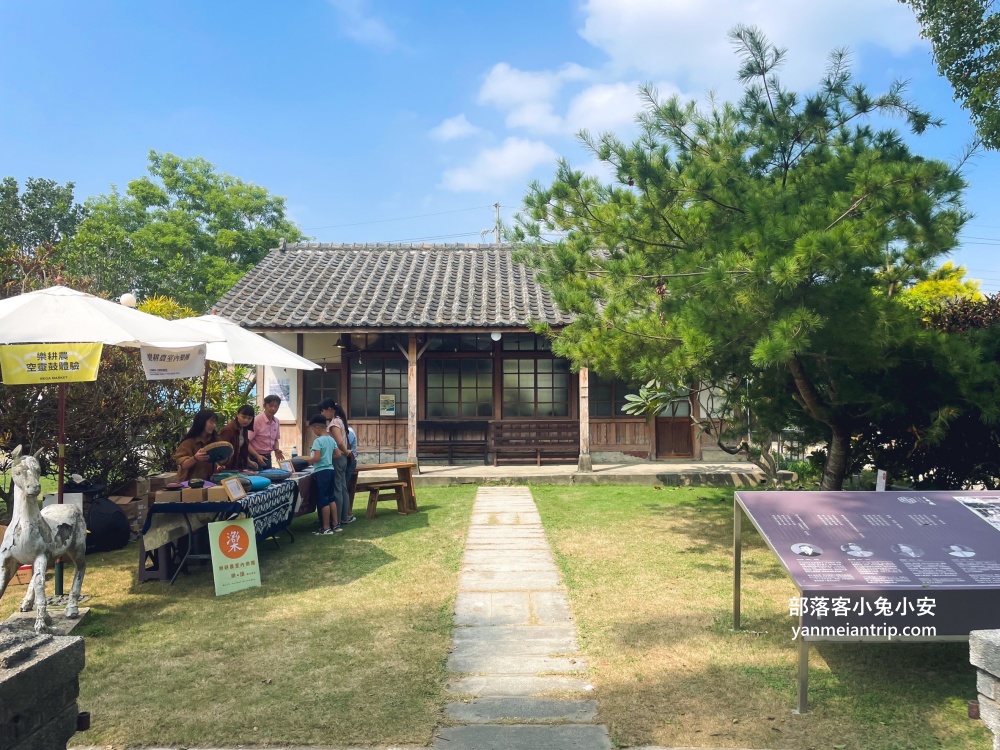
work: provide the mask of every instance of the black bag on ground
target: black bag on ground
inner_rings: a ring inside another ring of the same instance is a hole
[[[87,553],[116,550],[124,547],[128,544],[131,534],[128,520],[124,512],[116,503],[105,497],[96,497],[91,501],[87,521],[87,526],[90,531],[87,535]]]

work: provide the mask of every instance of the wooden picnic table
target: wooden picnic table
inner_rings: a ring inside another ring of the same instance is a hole
[[[366,491],[370,493],[367,517],[373,518],[379,493],[383,490],[393,490],[397,498],[397,507],[401,513],[410,513],[419,511],[416,500],[416,495],[413,483],[413,472],[417,464],[410,462],[393,462],[377,464],[360,464],[356,467],[359,474],[355,492],[362,492]],[[363,481],[360,475],[362,472],[389,471],[395,470],[396,480],[377,478],[373,477],[368,481]],[[351,493],[352,508],[355,493]]]

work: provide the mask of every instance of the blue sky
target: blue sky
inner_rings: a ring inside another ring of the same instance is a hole
[[[755,24],[790,52],[782,77],[791,87],[808,90],[821,73],[831,48],[849,46],[859,78],[878,91],[896,77],[910,80],[912,98],[946,120],[946,127],[916,141],[916,149],[930,156],[954,160],[974,134],[963,111],[953,103],[949,86],[937,74],[909,10],[894,0],[558,0],[489,3],[370,0],[300,0],[288,3],[240,2],[61,2],[0,0],[0,175],[75,181],[79,200],[144,175],[148,149],[206,158],[223,170],[286,197],[290,216],[317,240],[332,242],[476,242],[493,223],[493,203],[500,201],[505,222],[518,207],[530,179],[550,180],[557,154],[588,170],[599,170],[573,136],[581,126],[629,135],[639,103],[634,93],[639,82],[652,81],[664,92],[700,98],[709,89],[734,98],[736,62],[724,35],[735,23]],[[955,257],[991,292],[1000,291],[1000,214],[993,209],[1000,156],[986,152],[968,170],[967,206],[976,214]]]

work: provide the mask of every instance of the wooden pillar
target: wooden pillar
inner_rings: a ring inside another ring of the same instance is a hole
[[[582,472],[589,472],[593,471],[590,449],[589,418],[589,373],[587,367],[581,367],[579,373],[579,413],[580,435],[580,453],[578,465],[578,470]]]
[[[418,392],[417,381],[417,365],[418,357],[416,333],[410,333],[408,339],[408,353],[407,357],[408,363],[407,383],[408,391],[407,434],[407,461],[416,464],[417,460],[417,397]]]

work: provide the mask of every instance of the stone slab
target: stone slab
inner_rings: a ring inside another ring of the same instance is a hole
[[[49,633],[53,635],[68,636],[90,611],[89,607],[79,607],[79,617],[71,619],[64,616],[64,608],[47,607],[47,612],[53,621],[49,628]],[[6,623],[23,630],[33,630],[36,617],[35,610],[27,612],[15,612],[7,618]]]
[[[563,721],[569,723],[592,723],[596,717],[597,706],[594,700],[562,700],[546,698],[501,697],[476,699],[467,703],[460,702],[448,704],[446,711],[448,716],[454,720],[466,723],[489,723],[502,721],[511,722]]]
[[[493,525],[522,527],[528,525],[541,525],[540,515],[535,511],[524,510],[512,511],[509,507],[502,510],[492,511],[474,509],[471,521],[472,525]]]
[[[477,653],[453,653],[449,656],[447,664],[449,671],[464,674],[506,674],[577,673],[587,670],[583,658],[555,657],[540,655],[512,655],[494,652],[486,654]]]
[[[463,563],[473,563],[507,561],[529,561],[546,561],[554,564],[554,558],[549,549],[524,550],[519,552],[509,551],[498,553],[493,550],[475,549],[477,550],[466,550],[462,559]]]
[[[541,750],[611,750],[612,746],[606,729],[600,726],[580,724],[567,724],[550,726],[526,725],[473,725],[444,728],[436,732],[435,750]]]
[[[525,550],[549,550],[549,545],[546,539],[540,538],[538,539],[504,540],[469,539],[466,543],[466,550],[472,550],[514,551]]]
[[[519,557],[508,560],[496,560],[492,562],[478,562],[474,563],[462,562],[462,573],[501,573],[507,575],[514,573],[550,573],[558,576],[559,571],[555,563],[548,560],[526,560]]]
[[[541,656],[573,654],[577,651],[574,637],[568,638],[526,638],[516,641],[463,640],[453,642],[451,656],[463,658],[491,658],[499,654],[523,656]],[[495,630],[495,628],[478,628],[478,630]]]
[[[530,696],[557,691],[562,692],[578,691],[582,693],[591,692],[586,690],[590,684],[585,677],[562,675],[475,675],[449,679],[446,688],[449,692],[482,696]]]
[[[567,597],[564,592],[544,591],[536,591],[529,594],[531,621],[540,624],[550,623],[555,624],[571,622],[572,620]]]
[[[530,617],[530,607],[528,592],[458,592],[455,608],[455,624],[487,626],[495,625],[528,624]]]
[[[463,571],[460,576],[458,586],[460,591],[520,591],[531,590],[538,591],[558,589],[560,585],[558,573],[522,572],[504,573]]]
[[[528,640],[561,640],[571,643],[572,647],[567,650],[576,650],[576,629],[571,625],[536,625],[520,626],[512,626],[474,627],[456,627],[453,631],[453,642],[486,642],[493,643],[502,648],[508,645],[522,642]]]

